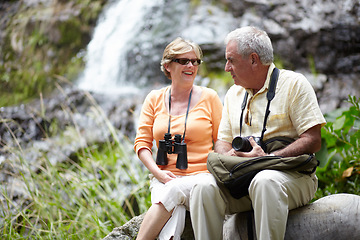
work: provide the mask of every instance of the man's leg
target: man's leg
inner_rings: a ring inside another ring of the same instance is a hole
[[[209,177],[204,178],[204,181],[197,183],[194,187],[190,195],[190,209],[191,219],[195,237],[195,239],[200,240],[206,239],[209,240],[221,240],[223,236],[223,223],[225,216],[226,204],[224,200],[213,176],[209,175]]]
[[[253,205],[254,211],[256,232],[258,240],[271,239],[284,239],[288,214],[289,210],[305,205],[313,198],[317,187],[317,180],[315,176],[310,177],[310,176],[294,172],[270,170],[263,170],[256,175],[249,186],[249,195]]]

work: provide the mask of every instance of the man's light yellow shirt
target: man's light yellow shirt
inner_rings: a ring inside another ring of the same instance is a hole
[[[324,126],[326,122],[318,104],[316,95],[313,88],[304,75],[287,70],[280,70],[280,72],[276,88],[275,96],[270,105],[270,114],[267,122],[264,140],[274,137],[284,136],[296,139],[307,130],[316,125],[320,124]],[[234,85],[229,89],[225,97],[221,123],[219,129],[218,139],[232,143],[233,138],[240,135],[240,123],[241,107],[246,90],[249,93],[245,110],[244,110],[241,136],[251,136],[260,137],[263,127],[264,117],[268,100],[266,96],[271,74],[276,66],[271,63],[264,86],[254,95],[251,89],[246,89],[240,86]],[[248,120],[246,125],[246,119]]]

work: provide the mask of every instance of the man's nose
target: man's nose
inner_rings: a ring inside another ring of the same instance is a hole
[[[226,62],[225,67],[225,71],[228,72],[229,72],[231,68],[228,63],[229,62]]]

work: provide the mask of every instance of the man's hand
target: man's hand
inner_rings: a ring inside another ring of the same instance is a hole
[[[237,151],[233,150],[235,154],[234,156],[245,157],[256,157],[263,156],[267,155],[263,150],[255,141],[252,136],[251,138],[250,136],[249,141],[253,149],[249,152],[245,152]]]
[[[263,156],[267,155],[263,150],[255,141],[251,136],[249,140],[253,148],[250,152],[241,152],[236,151],[232,148],[231,143],[226,142],[221,140],[218,140],[215,145],[215,152],[225,155],[230,156],[249,157],[254,157]]]

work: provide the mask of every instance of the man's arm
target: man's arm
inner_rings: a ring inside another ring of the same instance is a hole
[[[218,139],[215,144],[215,146],[214,148],[215,152],[225,155],[234,155],[234,151],[232,147],[231,143],[221,140]]]
[[[298,139],[283,149],[273,152],[274,155],[279,156],[285,157],[296,156],[306,153],[314,153],[320,150],[321,146],[321,125],[319,124],[309,129],[302,134],[300,135],[299,139]]]
[[[282,149],[276,151],[271,153],[277,156],[286,157],[296,156],[307,153],[314,153],[320,150],[321,146],[321,125],[319,124],[309,129],[299,136],[299,139],[298,139],[286,147]],[[255,141],[250,137],[250,142],[253,148],[250,152],[238,152],[232,149],[231,143],[226,142],[219,140],[217,141],[218,145],[215,145],[215,151],[222,154],[226,155],[244,157],[254,157],[263,156],[267,155],[259,145],[257,145]]]

